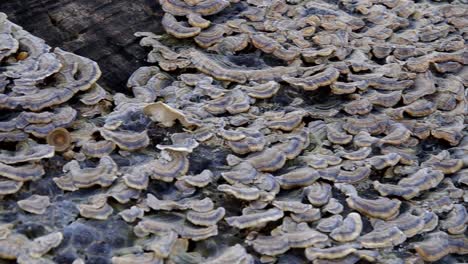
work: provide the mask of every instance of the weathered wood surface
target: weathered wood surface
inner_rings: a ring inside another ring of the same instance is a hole
[[[134,32],[141,31],[149,31],[157,33],[164,32],[160,24],[162,12],[156,0],[12,0],[1,0],[0,5],[0,12],[6,13],[11,21],[21,26],[28,31],[44,40],[53,47],[60,47],[64,49],[97,61],[103,71],[103,75],[99,83],[105,88],[120,92],[125,91],[127,78],[137,69],[145,64],[144,60],[147,53],[138,43],[138,39],[133,36]]]

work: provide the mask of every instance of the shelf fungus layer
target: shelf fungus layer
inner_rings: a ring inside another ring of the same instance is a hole
[[[142,48],[126,47],[120,52],[147,52],[146,63],[129,75],[126,87],[101,87],[100,76],[112,77],[108,68],[101,68],[92,60],[49,45],[0,14],[0,197],[0,263],[154,263],[403,263],[467,263],[468,142],[467,119],[468,58],[466,48],[468,7],[462,0],[440,2],[404,0],[314,1],[282,0],[158,0],[155,5],[143,0],[148,8],[127,8],[136,18],[150,17],[160,28],[159,33],[141,32],[130,23],[113,19],[120,9],[113,10],[101,25],[102,36],[121,45],[120,34],[106,34],[109,26],[116,32],[129,29]],[[57,25],[51,32],[60,33],[70,25],[85,25],[89,19],[64,22],[69,13],[49,12],[49,19]],[[82,15],[115,7],[117,0],[100,7],[75,3],[72,14]],[[96,45],[94,54],[113,57],[107,48]],[[81,27],[80,41],[87,42],[90,29]],[[32,5],[28,10],[36,22],[37,7]]]

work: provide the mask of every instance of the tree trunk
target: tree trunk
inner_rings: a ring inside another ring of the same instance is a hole
[[[127,92],[126,81],[135,70],[145,64],[145,57],[148,52],[138,45],[139,40],[132,35],[139,31],[148,31],[156,33],[164,32],[160,23],[163,12],[156,0],[30,0],[2,0],[0,4],[0,12],[6,13],[11,21],[21,26],[26,30],[43,39],[52,47],[60,47],[65,50],[87,57],[98,62],[103,74],[99,82],[106,89],[121,92]]]

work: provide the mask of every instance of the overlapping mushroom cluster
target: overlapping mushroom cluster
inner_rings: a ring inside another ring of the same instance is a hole
[[[465,43],[468,26],[466,6],[456,3],[446,4],[406,1],[338,1],[338,5],[320,1],[253,0],[243,1],[209,0],[159,0],[165,14],[162,23],[168,35],[138,32],[142,46],[149,47],[148,61],[155,65],[141,67],[128,80],[129,94],[113,94],[114,108],[108,111],[107,93],[95,83],[99,70],[91,61],[59,50],[42,53],[58,57],[58,68],[42,78],[31,80],[54,64],[33,56],[32,73],[22,70],[22,75],[4,74],[5,86],[0,106],[11,111],[0,129],[5,128],[5,141],[11,141],[13,132],[25,135],[17,150],[0,155],[0,175],[8,178],[3,189],[19,190],[21,186],[7,187],[14,183],[38,179],[45,173],[39,161],[54,156],[54,149],[44,144],[44,137],[58,134],[60,138],[46,140],[69,161],[60,166],[64,173],[53,175],[52,184],[59,195],[49,196],[31,188],[16,206],[31,214],[48,215],[67,205],[74,209],[66,223],[47,227],[52,232],[63,232],[63,237],[53,234],[55,240],[37,256],[27,250],[9,251],[22,235],[9,230],[0,242],[0,257],[31,263],[30,257],[47,261],[43,255],[52,248],[54,261],[114,263],[298,263],[359,263],[363,261],[383,263],[416,263],[462,259],[468,252],[467,224],[468,139],[466,135],[468,59]],[[22,64],[24,53],[35,54],[17,34],[29,35],[3,18],[2,46],[12,42],[11,47],[2,49],[7,72]],[[121,242],[99,244],[96,237],[106,237],[92,223],[105,223],[120,230]],[[61,114],[60,105],[68,101],[75,115],[67,124],[53,122]],[[81,232],[95,238],[79,243]],[[45,125],[34,120],[44,115],[49,118]],[[55,142],[69,142],[70,147],[62,149]],[[34,96],[36,103],[17,98]],[[58,128],[68,128],[66,137]],[[66,89],[71,94],[56,96]],[[76,93],[81,102],[71,100]],[[38,101],[46,97],[47,105]]]
[[[48,168],[44,166],[46,160],[53,157],[56,153],[66,151],[73,144],[68,129],[72,127],[75,121],[102,112],[101,101],[109,96],[96,82],[101,74],[96,62],[57,48],[53,50],[42,40],[32,35],[8,20],[5,14],[0,13],[0,145],[0,195],[5,196],[20,193],[23,186],[41,179]],[[18,263],[47,263],[48,259],[41,256],[60,244],[63,238],[62,233],[58,230],[31,239],[23,234],[15,232],[13,223],[7,223],[1,226],[0,259],[16,259]],[[34,194],[17,202],[18,207],[27,212],[34,214],[44,214],[51,201],[48,196]],[[8,203],[5,197],[1,210],[6,210]],[[35,184],[31,183],[26,189]]]
[[[39,179],[45,172],[40,160],[53,157],[56,151],[64,151],[72,144],[67,128],[71,127],[74,121],[93,112],[100,114],[101,110],[97,108],[101,100],[105,99],[106,93],[96,82],[100,76],[100,71],[96,63],[90,60],[57,48],[53,50],[42,40],[32,35],[6,19],[6,15],[2,13],[0,17],[0,59],[1,63],[0,76],[0,142],[3,146],[0,151],[0,170],[1,182],[0,195],[16,193],[25,182]],[[71,101],[74,97],[80,100],[79,102]]]

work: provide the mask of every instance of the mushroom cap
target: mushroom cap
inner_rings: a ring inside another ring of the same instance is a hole
[[[54,146],[56,151],[60,152],[64,151],[70,147],[71,141],[71,136],[67,129],[63,128],[57,128],[49,132],[49,133],[46,138],[47,143],[52,146]]]

